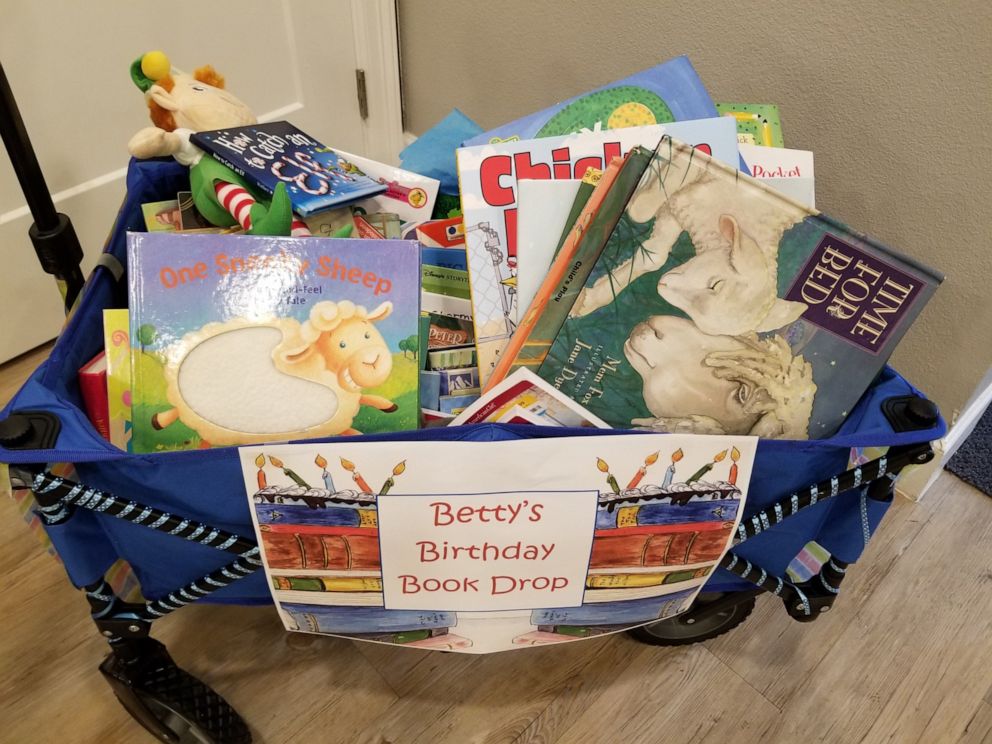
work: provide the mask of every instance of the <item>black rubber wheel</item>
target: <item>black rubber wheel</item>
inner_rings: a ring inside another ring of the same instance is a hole
[[[130,669],[111,654],[101,667],[117,698],[133,718],[159,740],[179,744],[250,744],[252,737],[247,725],[235,710],[218,694],[202,682],[176,665],[161,645],[149,639],[146,643],[153,644],[150,657],[140,670]]]
[[[688,611],[671,618],[652,623],[629,630],[629,634],[638,641],[652,645],[667,646],[678,646],[698,643],[724,634],[743,623],[755,608],[755,598],[751,596],[709,616],[698,617],[699,612],[707,605],[723,598],[725,593],[701,593]]]

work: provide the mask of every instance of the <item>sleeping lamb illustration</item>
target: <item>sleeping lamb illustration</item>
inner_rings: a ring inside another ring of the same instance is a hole
[[[628,215],[640,224],[654,219],[652,231],[633,257],[580,293],[570,315],[580,317],[612,302],[617,294],[643,274],[658,270],[667,262],[671,249],[683,231],[688,232],[697,255],[662,275],[657,289],[663,298],[689,315],[701,331],[713,335],[735,335],[776,330],[797,319],[807,307],[804,303],[781,300],[777,295],[778,244],[784,232],[809,214],[805,209],[786,200],[775,199],[757,189],[739,188],[736,181],[719,172],[708,172],[714,166],[689,158],[677,147],[671,169],[653,164],[655,176],[642,181],[628,206]],[[677,190],[665,192],[671,182],[678,184]],[[681,179],[679,167],[685,168],[685,180]]]
[[[668,432],[708,434],[745,434],[774,438],[806,439],[816,387],[813,381],[811,365],[800,355],[794,356],[785,340],[776,335],[760,340],[755,333],[737,337],[703,334],[691,321],[674,316],[654,316],[632,328],[624,347],[624,354],[643,380],[643,400],[654,418],[632,419],[633,426]]]
[[[179,419],[212,445],[231,445],[359,433],[351,425],[362,404],[386,412],[396,411],[396,405],[384,397],[365,394],[361,390],[384,384],[392,369],[392,354],[374,324],[390,315],[393,303],[385,302],[370,311],[349,301],[333,302],[317,302],[304,323],[291,318],[271,318],[259,321],[238,318],[220,323],[209,323],[166,350],[164,367],[168,401],[174,408],[156,415],[152,424],[161,429]]]

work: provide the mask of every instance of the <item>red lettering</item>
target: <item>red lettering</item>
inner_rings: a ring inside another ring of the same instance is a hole
[[[619,142],[612,142],[608,143],[605,143],[603,148],[604,154],[603,162],[605,167],[611,162],[613,158],[617,158],[621,157],[621,148]]]
[[[570,157],[570,152],[568,148],[559,148],[552,151],[552,158],[554,162],[553,169],[555,179],[569,179],[571,174]]]
[[[547,180],[551,178],[551,169],[549,165],[543,163],[533,164],[531,161],[531,153],[525,152],[514,154],[513,158],[516,178],[521,179]]]
[[[588,169],[603,169],[603,161],[598,157],[590,156],[578,159],[574,165],[573,176],[576,180],[584,177]]]
[[[510,156],[495,156],[484,159],[480,167],[480,180],[483,199],[491,206],[500,207],[514,203],[514,193],[512,188],[504,186],[500,183],[501,177],[513,174],[513,162]]]
[[[516,243],[517,235],[517,209],[515,208],[504,210],[505,234],[507,238],[507,252],[508,256],[515,258],[517,254],[517,247]]]
[[[712,151],[710,145],[703,143],[701,143],[694,146],[694,149],[700,150],[708,155],[712,155]]]

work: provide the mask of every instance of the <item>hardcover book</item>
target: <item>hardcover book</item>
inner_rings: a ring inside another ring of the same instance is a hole
[[[516,222],[516,180],[522,178],[556,180],[581,179],[589,167],[601,170],[615,157],[621,156],[637,145],[653,148],[666,132],[701,148],[730,163],[739,163],[734,121],[723,117],[711,119],[541,138],[462,148],[457,151],[457,156],[476,337],[481,379],[484,384],[515,327],[518,314],[516,287],[517,237]]]
[[[334,151],[285,121],[194,133],[190,138],[194,144],[268,194],[272,194],[277,184],[284,183],[294,211],[305,217],[320,211],[386,192],[388,186],[364,175]]]
[[[132,448],[139,452],[251,443],[417,428],[417,364],[403,348],[418,334],[420,282],[419,246],[414,241],[131,233],[128,237],[132,363]]]
[[[720,115],[731,117],[737,122],[739,144],[784,148],[784,142],[778,106],[771,104],[733,103],[723,103],[717,102],[715,106]]]
[[[538,374],[615,427],[703,433],[740,433],[790,439],[823,438],[837,430],[943,278],[940,274],[684,144],[671,141],[658,149]]]
[[[517,368],[526,367],[534,371],[539,368],[614,228],[651,158],[651,151],[636,146],[623,161],[615,159],[606,170],[537,292],[522,318],[489,379],[489,385],[500,381]]]
[[[465,142],[465,146],[541,137],[555,137],[576,132],[658,124],[676,121],[710,118],[717,115],[716,108],[688,58],[681,56],[519,119],[473,137]]]

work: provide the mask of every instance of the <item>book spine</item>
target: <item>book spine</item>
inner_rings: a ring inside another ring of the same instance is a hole
[[[532,344],[536,339],[531,338],[537,325],[548,309],[551,298],[566,278],[587,233],[591,228],[594,219],[616,180],[626,159],[615,158],[611,161],[582,211],[549,271],[504,349],[486,383],[485,391],[492,388],[521,366],[539,366],[546,348],[535,365],[529,359],[525,362],[521,358],[525,344]]]
[[[106,370],[96,373],[80,373],[78,377],[81,395],[87,415],[94,427],[104,439],[110,441],[109,407]]]
[[[312,591],[319,592],[379,592],[383,590],[381,577],[371,576],[349,577],[351,576],[335,577],[281,576],[273,576],[272,581],[273,589],[280,590]]]
[[[409,610],[390,610],[362,606],[341,607],[288,603],[281,603],[281,608],[292,616],[301,630],[322,633],[367,633],[371,630],[378,632],[396,632],[449,627],[454,626],[457,620],[454,612],[436,612]]]
[[[262,540],[268,564],[271,568],[282,569],[353,570],[381,570],[378,536],[344,535],[326,535],[299,533],[275,533],[262,531]]]
[[[706,576],[710,569],[706,567],[702,568],[653,573],[624,573],[594,574],[587,576],[586,587],[590,589],[619,589],[652,587],[677,583]]]
[[[599,531],[594,538],[589,565],[590,569],[662,567],[711,562],[720,558],[727,545],[728,530],[699,530],[672,532],[668,531],[646,534],[638,530],[638,534],[625,534],[627,530]]]
[[[615,625],[650,621],[670,616],[678,612],[684,602],[695,591],[690,589],[659,596],[635,600],[597,603],[571,608],[542,609],[533,611],[531,617],[531,624],[541,626],[551,626],[572,625],[576,626]]]

